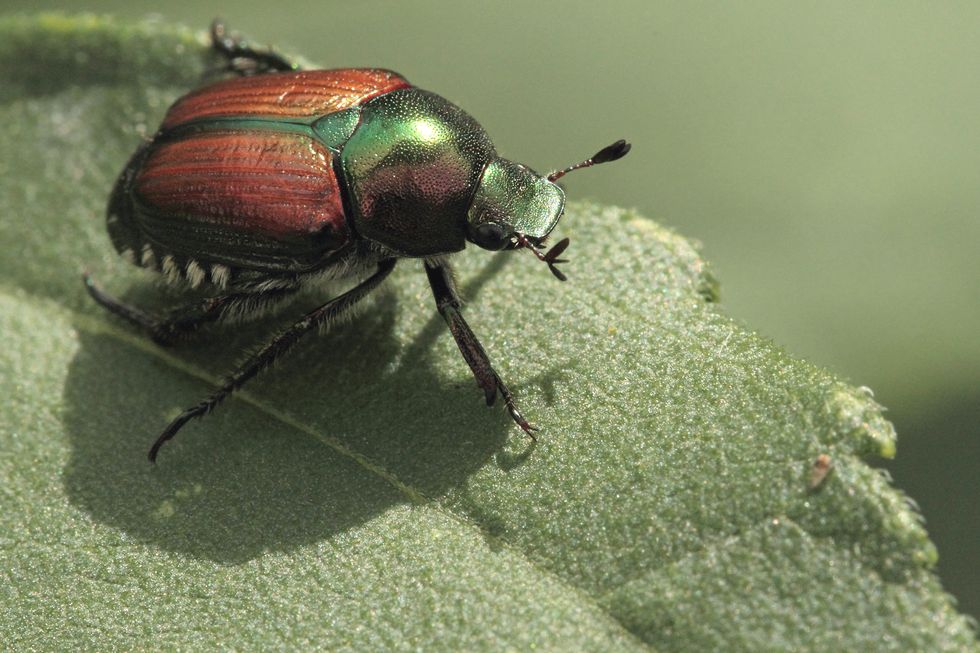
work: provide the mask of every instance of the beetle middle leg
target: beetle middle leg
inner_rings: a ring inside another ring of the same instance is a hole
[[[154,443],[148,455],[150,461],[155,462],[159,450],[165,442],[171,439],[189,420],[206,415],[231,394],[242,387],[246,382],[271,365],[306,334],[330,323],[347,314],[355,304],[374,289],[388,276],[395,266],[396,259],[387,259],[379,263],[376,272],[350,290],[307,314],[250,357],[218,390],[196,405],[186,410],[171,422]]]
[[[448,263],[431,264],[427,261],[424,266],[439,312],[446,322],[460,351],[485,394],[487,406],[493,405],[499,391],[512,418],[532,440],[536,440],[534,433],[538,429],[527,421],[520,412],[511,392],[499,377],[483,347],[461,314],[461,301],[455,287],[452,271]]]
[[[112,313],[124,319],[145,332],[157,343],[165,346],[182,336],[191,333],[204,324],[217,321],[230,315],[254,313],[290,297],[299,290],[299,286],[283,286],[260,290],[245,290],[212,297],[174,309],[166,319],[153,315],[136,306],[121,301],[106,293],[86,274],[83,278],[87,292],[101,305]]]
[[[216,19],[212,22],[211,30],[212,49],[227,59],[227,69],[243,76],[254,75],[277,71],[299,70],[299,66],[274,51],[257,49],[252,47],[240,37],[230,35],[221,19]]]

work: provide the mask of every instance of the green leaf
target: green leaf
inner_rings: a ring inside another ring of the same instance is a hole
[[[974,633],[929,570],[937,558],[917,515],[865,457],[894,453],[894,433],[867,390],[848,387],[820,369],[791,357],[722,314],[712,302],[717,288],[692,244],[630,211],[573,203],[558,230],[572,239],[568,284],[558,283],[528,255],[468,251],[457,257],[469,320],[542,435],[532,448],[499,406],[489,411],[435,310],[418,263],[406,260],[352,323],[310,341],[207,418],[189,425],[152,466],[144,459],[149,444],[171,416],[205,396],[242,353],[329,292],[311,292],[276,318],[221,329],[173,350],[160,349],[91,303],[78,275],[86,267],[112,292],[158,309],[179,299],[115,256],[104,232],[104,202],[116,175],[174,98],[199,83],[207,61],[203,36],[159,24],[121,25],[102,18],[45,16],[0,20],[0,334],[2,509],[0,513],[0,641],[14,649],[186,649],[659,650],[976,650]],[[813,488],[813,463],[823,453],[833,470]]]

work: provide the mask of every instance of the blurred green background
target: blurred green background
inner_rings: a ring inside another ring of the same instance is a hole
[[[980,2],[745,2],[716,5],[641,1],[469,3],[445,0],[324,2],[90,0],[76,3],[45,0],[1,0],[2,11],[88,11],[135,19],[152,13],[202,30],[217,15],[259,43],[278,44],[327,67],[376,66],[397,69],[415,83],[456,101],[483,123],[504,155],[545,171],[577,161],[618,137],[631,139],[635,151],[621,163],[569,177],[569,196],[629,206],[700,241],[721,282],[726,310],[792,351],[873,389],[899,431],[899,458],[884,464],[920,506],[940,553],[940,575],[965,612],[980,616],[980,262]],[[572,243],[570,276],[604,262],[575,260]]]

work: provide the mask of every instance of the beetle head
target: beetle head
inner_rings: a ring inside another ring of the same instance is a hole
[[[545,176],[541,176],[526,166],[500,158],[493,159],[485,168],[468,212],[467,239],[477,245],[489,250],[528,248],[541,260],[546,262],[557,278],[564,281],[565,276],[554,267],[562,261],[557,258],[568,245],[568,239],[563,239],[544,255],[540,252],[543,242],[562,216],[564,207],[564,192],[555,182],[568,172],[619,159],[630,151],[630,143],[620,140],[604,148],[588,159]]]
[[[564,193],[560,187],[523,165],[497,157],[486,166],[468,212],[467,238],[476,245],[491,250],[512,248],[518,235],[537,240],[543,239],[554,228],[562,214],[564,206]]]

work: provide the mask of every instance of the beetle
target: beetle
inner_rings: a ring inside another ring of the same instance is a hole
[[[303,316],[251,356],[216,391],[175,418],[154,441],[147,457],[154,462],[161,447],[191,419],[203,416],[291,348],[303,335],[340,319],[389,275],[399,258],[421,259],[439,311],[490,406],[500,394],[514,422],[533,439],[536,428],[526,420],[463,316],[448,257],[471,243],[488,250],[529,249],[562,281],[566,277],[557,267],[568,238],[543,253],[545,240],[564,212],[564,191],[554,182],[570,171],[622,158],[631,146],[621,139],[578,164],[544,175],[498,156],[487,134],[471,116],[439,95],[417,88],[394,71],[379,69],[304,70],[275,51],[253,48],[216,21],[211,26],[212,47],[231,76],[188,93],[171,105],[154,137],[139,147],[120,174],[108,201],[107,228],[114,248],[130,262],[163,273],[170,281],[209,290],[207,297],[176,308],[163,318],[109,296],[85,273],[84,285],[94,300],[165,346],[209,323],[255,315],[290,297],[303,287],[321,278],[359,278],[355,286]]]

